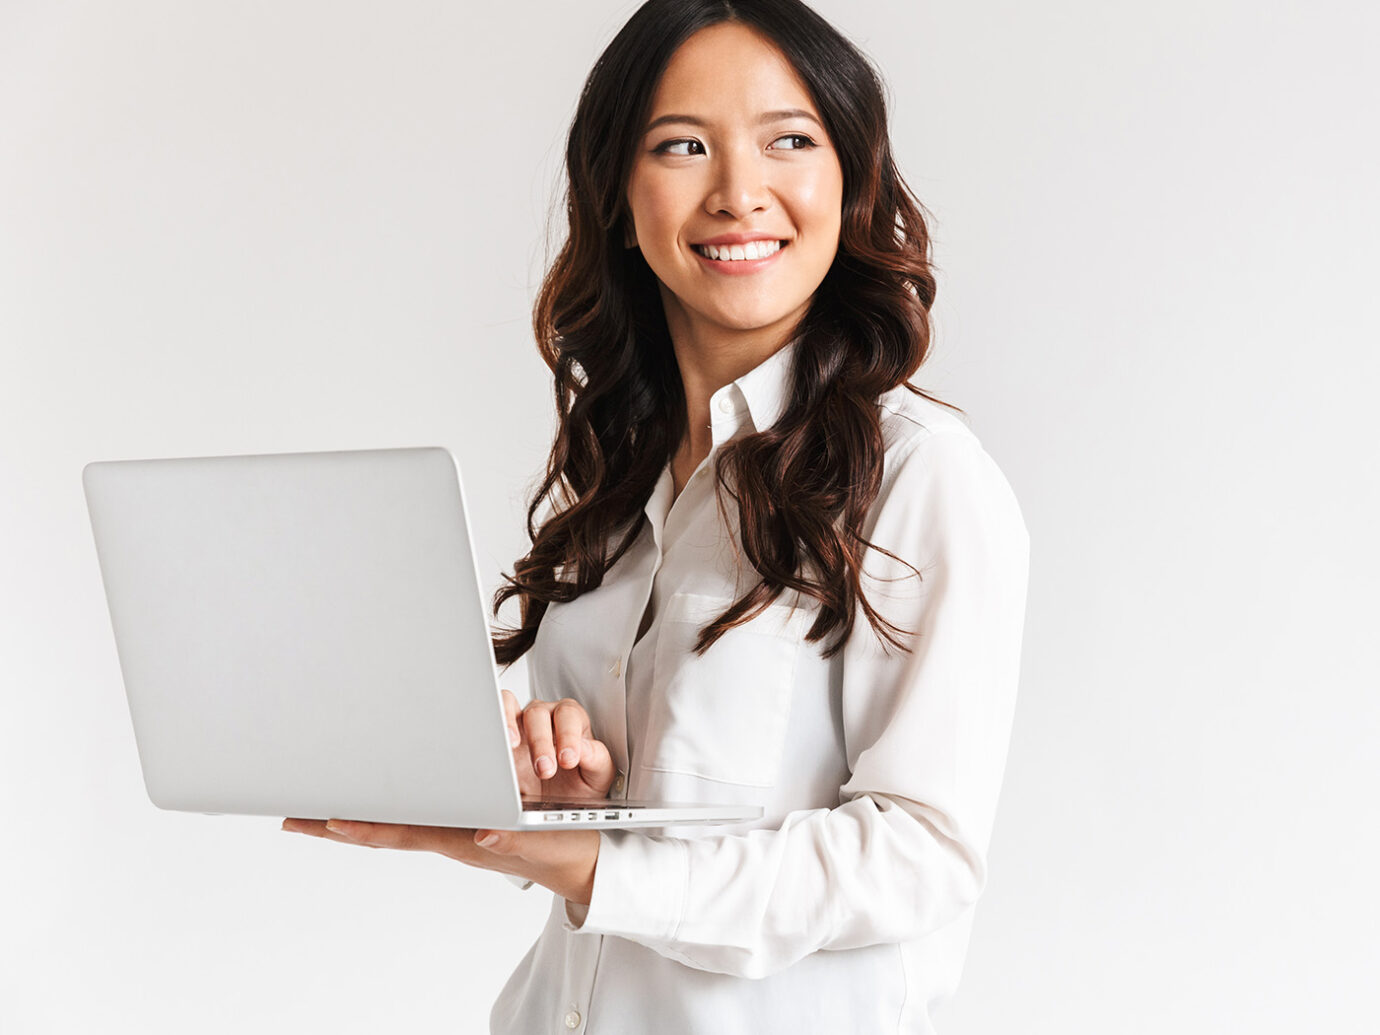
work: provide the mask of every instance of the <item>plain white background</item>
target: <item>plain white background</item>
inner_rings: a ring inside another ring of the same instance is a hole
[[[1021,500],[1034,545],[1021,696],[998,823],[963,986],[937,1019],[946,1033],[1374,1032],[1380,954],[1374,794],[1380,781],[1377,608],[1377,208],[1375,8],[1358,2],[818,3],[819,9],[875,57],[891,85],[895,146],[912,186],[932,212],[940,279],[936,351],[919,382],[964,409]],[[464,467],[489,586],[521,551],[523,501],[551,437],[549,388],[528,329],[566,126],[587,67],[635,5],[611,0],[462,4],[80,2],[0,0],[0,1028],[7,1032],[482,1031],[496,990],[535,936],[550,899],[441,859],[351,849],[278,832],[275,820],[161,814],[144,797],[78,475],[89,459],[427,444],[451,445]]]

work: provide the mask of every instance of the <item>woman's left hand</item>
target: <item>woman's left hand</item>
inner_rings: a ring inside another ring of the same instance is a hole
[[[513,875],[539,883],[572,903],[589,904],[600,843],[597,830],[523,832],[373,823],[329,820],[284,819],[282,829],[345,843],[377,848],[434,852],[470,865]]]

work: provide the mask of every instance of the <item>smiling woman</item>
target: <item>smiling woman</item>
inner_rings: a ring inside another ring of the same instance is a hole
[[[908,383],[929,353],[935,287],[925,220],[892,159],[882,85],[868,61],[815,12],[798,1],[645,3],[597,61],[584,89],[567,145],[569,235],[543,283],[533,319],[538,345],[553,371],[560,428],[547,473],[528,511],[533,547],[497,600],[522,596],[521,628],[494,641],[500,662],[511,662],[531,648],[548,602],[564,602],[593,587],[638,533],[645,503],[668,461],[674,499],[713,450],[710,397],[788,344],[797,345],[777,419],[719,450],[711,471],[737,506],[742,548],[757,575],[703,633],[700,649],[792,587],[816,602],[810,641],[831,640],[825,654],[837,653],[860,616],[894,644],[896,630],[869,603],[860,581],[864,520],[881,487],[885,442],[876,400],[896,388],[947,407]],[[553,514],[537,529],[537,516],[548,504]],[[757,259],[748,259],[747,244],[757,240]]]
[[[700,31],[674,54],[651,101],[653,116],[634,160],[627,192],[630,221],[629,238],[656,275],[672,340],[709,346],[732,338],[734,355],[753,367],[799,324],[837,252],[842,206],[842,168],[805,85],[776,45],[739,23],[727,22]],[[749,331],[756,348],[743,349]]]
[[[806,87],[780,50],[761,34],[737,22],[726,22],[699,31],[674,54],[651,101],[652,118],[631,169],[627,191],[628,237],[656,276],[665,317],[691,413],[707,411],[708,395],[774,353],[800,323],[837,252],[842,208],[842,169]],[[693,420],[671,466],[676,494],[710,449],[709,423]]]
[[[980,892],[1015,702],[1030,540],[1007,481],[954,410],[909,383],[928,354],[934,285],[925,220],[892,161],[881,83],[864,57],[800,0],[649,0],[613,40],[588,77],[566,145],[568,238],[545,278],[533,315],[538,346],[552,370],[559,425],[546,474],[529,508],[530,548],[494,601],[520,600],[520,624],[493,637],[501,664],[527,655],[534,699],[525,709],[505,694],[518,781],[526,794],[757,805],[763,819],[713,830],[499,833],[336,823],[288,826],[341,841],[432,852],[542,884],[556,894],[548,924],[501,994],[492,1014],[493,1031],[685,1032],[836,1031],[932,1032],[931,1009],[955,988]]]

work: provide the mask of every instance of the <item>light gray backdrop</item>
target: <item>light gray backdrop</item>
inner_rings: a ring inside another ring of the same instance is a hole
[[[939,1019],[946,1033],[1374,1032],[1377,909],[1377,548],[1377,82],[1364,68],[1380,35],[1375,6],[1356,2],[820,3],[821,10],[876,58],[892,85],[895,145],[912,185],[933,212],[940,278],[937,349],[921,383],[964,408],[1021,499],[1034,544],[1023,683],[1001,810],[963,987]],[[522,500],[550,442],[550,398],[528,325],[565,128],[586,69],[634,5],[628,2],[124,3],[0,0],[0,1009],[4,1032],[479,1031],[498,987],[536,934],[549,897],[437,858],[356,850],[278,832],[275,821],[163,814],[144,798],[80,486],[81,465],[96,458],[450,444],[465,468],[489,585],[520,551]]]

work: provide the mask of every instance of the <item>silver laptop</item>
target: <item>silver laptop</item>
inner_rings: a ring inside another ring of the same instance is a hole
[[[155,806],[174,810],[504,829],[611,828],[755,819],[761,808],[615,800],[556,802],[521,799],[509,746],[484,601],[454,458],[442,447],[362,451],[95,462],[83,470],[83,481],[146,788]]]

